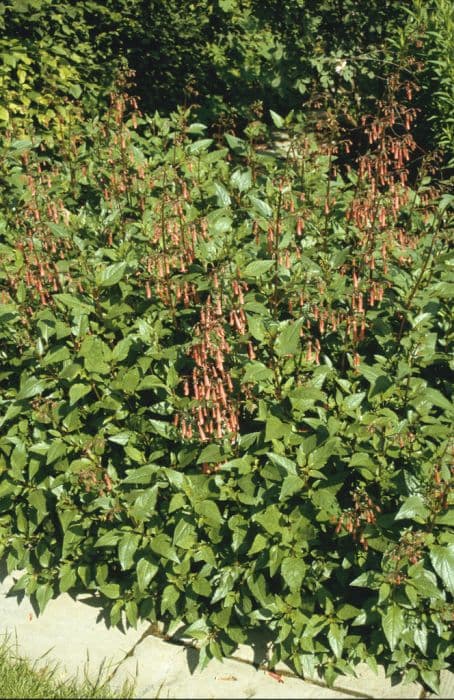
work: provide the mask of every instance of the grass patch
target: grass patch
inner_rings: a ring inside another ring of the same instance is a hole
[[[111,689],[104,671],[101,666],[97,679],[92,681],[86,677],[82,679],[75,677],[66,678],[58,674],[59,666],[51,663],[43,665],[25,658],[18,653],[17,645],[11,642],[10,638],[6,637],[0,641],[0,698],[51,698],[55,699],[72,698],[86,699],[105,698],[132,698],[133,683],[125,683],[121,689],[116,692]]]

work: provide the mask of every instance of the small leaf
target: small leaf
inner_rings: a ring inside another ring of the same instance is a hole
[[[269,110],[270,114],[271,117],[276,128],[281,129],[284,125],[285,122],[283,118],[278,114],[272,110]]]

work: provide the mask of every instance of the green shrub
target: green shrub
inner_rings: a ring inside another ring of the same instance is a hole
[[[290,133],[284,155],[255,150],[253,142],[262,126],[251,123],[243,140],[229,134],[218,148],[184,109],[166,118],[140,116],[133,98],[114,93],[107,114],[83,120],[49,152],[39,136],[2,142],[2,209],[0,224],[0,543],[9,570],[27,569],[14,588],[34,597],[40,610],[59,592],[85,590],[97,593],[115,625],[124,617],[133,626],[139,618],[185,623],[185,633],[199,640],[201,663],[232,653],[250,629],[267,627],[273,643],[272,666],[283,659],[309,678],[319,669],[330,682],[362,660],[437,688],[438,671],[448,666],[452,653],[454,550],[450,465],[452,325],[449,245],[452,197],[429,179],[430,158],[420,166],[416,184],[409,185],[408,168],[417,151],[412,136],[411,86],[394,77],[389,83],[389,99],[361,123],[368,146],[354,169],[341,165],[349,134],[335,134],[327,123],[316,138],[273,112],[274,125]]]

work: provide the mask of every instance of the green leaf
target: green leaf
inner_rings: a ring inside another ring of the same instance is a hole
[[[42,393],[45,389],[47,385],[44,381],[36,379],[35,377],[29,377],[22,383],[19,391],[16,397],[16,400],[22,400],[30,398]]]
[[[122,535],[117,531],[113,530],[105,533],[99,537],[96,541],[94,545],[96,547],[105,547],[116,546],[118,542]]]
[[[41,362],[42,366],[45,366],[62,362],[69,359],[70,355],[69,348],[65,345],[59,347],[53,348],[42,358]]]
[[[52,442],[46,456],[46,464],[48,465],[58,460],[68,452],[68,445],[61,440],[57,439],[52,441]]]
[[[300,334],[301,322],[293,322],[289,321],[279,333],[274,346],[275,353],[280,357],[287,355],[294,355],[298,350],[300,346]]]
[[[76,584],[77,580],[77,575],[74,569],[68,566],[61,571],[59,582],[59,589],[62,593],[67,591],[71,589]]]
[[[327,637],[328,637],[328,641],[333,652],[338,660],[342,657],[344,642],[346,635],[346,630],[342,627],[335,623],[331,623],[329,629]]]
[[[436,695],[440,696],[440,672],[436,670],[426,669],[421,669],[421,676],[425,683],[433,690]]]
[[[23,470],[27,463],[27,452],[25,446],[22,441],[18,441],[11,454],[10,460],[12,468],[19,473]]]
[[[118,583],[105,583],[99,586],[100,592],[108,598],[113,600],[117,600],[120,595],[120,587]]]
[[[245,141],[231,134],[225,133],[224,137],[228,144],[229,148],[240,154],[244,153],[246,150],[246,145]]]
[[[257,554],[267,548],[269,542],[267,538],[261,534],[257,534],[255,537],[250,549],[249,548],[248,555]]]
[[[97,286],[102,287],[107,287],[112,286],[118,283],[123,277],[127,267],[127,263],[125,261],[121,261],[108,266],[105,268],[97,272],[96,277],[96,282]]]
[[[403,612],[401,608],[396,604],[392,604],[388,609],[382,620],[382,627],[391,649],[393,652],[400,639],[405,627]]]
[[[108,362],[111,358],[111,351],[107,345],[101,338],[94,336],[87,336],[82,343],[79,352],[80,357],[84,358],[84,366],[87,371],[99,374],[105,374],[109,373],[110,369]]]
[[[84,384],[80,383],[76,383],[70,387],[69,394],[70,404],[74,404],[80,399],[88,394],[91,390],[91,386]]]
[[[450,413],[454,412],[454,407],[453,403],[448,400],[440,391],[434,388],[429,387],[424,390],[424,398],[430,402],[434,405]]]
[[[412,630],[412,632],[415,643],[420,650],[425,656],[427,654],[428,634],[427,627],[423,624],[422,626]]]
[[[177,601],[180,596],[180,592],[174,585],[170,584],[165,587],[162,595],[161,604],[161,612],[162,616],[168,610],[172,615],[176,615],[176,610],[175,605]]]
[[[194,506],[197,513],[211,526],[218,526],[222,524],[223,519],[219,509],[216,503],[212,500],[207,499],[202,501]]]
[[[123,570],[130,569],[134,563],[134,555],[139,545],[141,537],[137,534],[131,533],[126,533],[120,540],[118,544],[118,556],[120,564]]]
[[[180,561],[177,555],[174,547],[169,536],[163,533],[161,533],[156,536],[152,539],[150,546],[153,551],[160,556],[173,561],[179,564]]]
[[[246,277],[253,278],[260,277],[267,273],[274,265],[274,260],[256,260],[248,264],[243,271],[243,275]]]
[[[304,481],[298,476],[293,474],[289,474],[283,481],[279,498],[280,501],[284,500],[288,497],[296,493],[301,492],[304,486]]]
[[[430,512],[425,505],[421,496],[415,495],[408,497],[404,502],[395,517],[395,520],[410,519],[422,524],[426,522]]]
[[[205,139],[200,139],[191,143],[188,149],[190,154],[197,155],[207,150],[213,143],[213,139],[207,138]]]
[[[53,595],[53,589],[51,584],[47,584],[39,585],[38,586],[35,592],[36,599],[40,613],[42,613],[51,599]]]
[[[253,520],[259,523],[266,531],[272,535],[280,531],[281,529],[281,523],[280,525],[281,516],[280,511],[277,505],[273,504],[266,508],[266,510],[259,513],[253,516]]]
[[[250,196],[250,199],[256,212],[263,217],[268,219],[272,217],[273,211],[269,204],[262,200],[252,196]]]
[[[204,640],[209,636],[210,630],[206,621],[203,617],[197,620],[184,630],[186,636],[196,639],[200,641]]]
[[[436,545],[432,546],[429,553],[431,562],[434,569],[443,582],[447,590],[454,596],[454,544],[450,544],[445,546]]]
[[[216,193],[218,206],[221,207],[226,207],[231,204],[231,200],[230,196],[228,192],[223,185],[215,182],[214,187]]]
[[[289,587],[291,592],[298,591],[300,590],[307,570],[307,566],[303,560],[303,559],[295,557],[285,557],[282,562],[281,567],[281,573],[286,583]]]
[[[270,115],[276,128],[280,129],[284,126],[285,120],[278,114],[272,110],[269,110]]]
[[[143,592],[146,590],[151,580],[155,576],[159,569],[159,567],[145,558],[141,558],[138,562],[136,568],[136,572],[139,590]]]
[[[246,191],[251,188],[252,184],[252,176],[251,171],[249,168],[245,170],[236,170],[231,176],[230,181],[233,187],[237,189],[241,192]]]
[[[361,611],[360,609],[350,604],[347,603],[342,605],[336,612],[337,617],[341,620],[345,621],[346,620],[355,618]]]
[[[274,439],[279,439],[288,436],[291,432],[291,425],[280,420],[277,416],[269,415],[266,422],[265,437],[265,441],[268,442],[272,441]]]
[[[270,460],[273,464],[279,467],[284,470],[284,472],[288,474],[297,475],[297,466],[295,462],[282,455],[273,453],[271,452],[267,452],[266,455]]]

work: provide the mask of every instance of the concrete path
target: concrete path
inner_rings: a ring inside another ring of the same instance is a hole
[[[0,638],[9,635],[11,641],[16,641],[19,654],[28,657],[39,665],[58,663],[58,674],[70,676],[78,675],[81,679],[85,673],[91,679],[111,677],[111,687],[120,691],[126,681],[135,681],[134,698],[320,698],[425,698],[436,697],[424,692],[419,684],[392,685],[382,672],[376,677],[367,667],[358,669],[358,678],[344,677],[338,680],[332,689],[326,687],[320,680],[304,681],[292,675],[286,667],[279,670],[282,675],[273,675],[253,665],[252,648],[242,647],[236,656],[223,662],[214,661],[203,671],[194,671],[197,653],[192,647],[168,642],[156,635],[148,623],[141,623],[136,630],[130,628],[124,632],[106,626],[100,608],[95,606],[92,598],[82,596],[75,600],[65,593],[49,603],[43,615],[37,617],[29,599],[6,595],[15,580],[9,575],[0,582]],[[454,698],[454,674],[444,673],[441,698]]]

